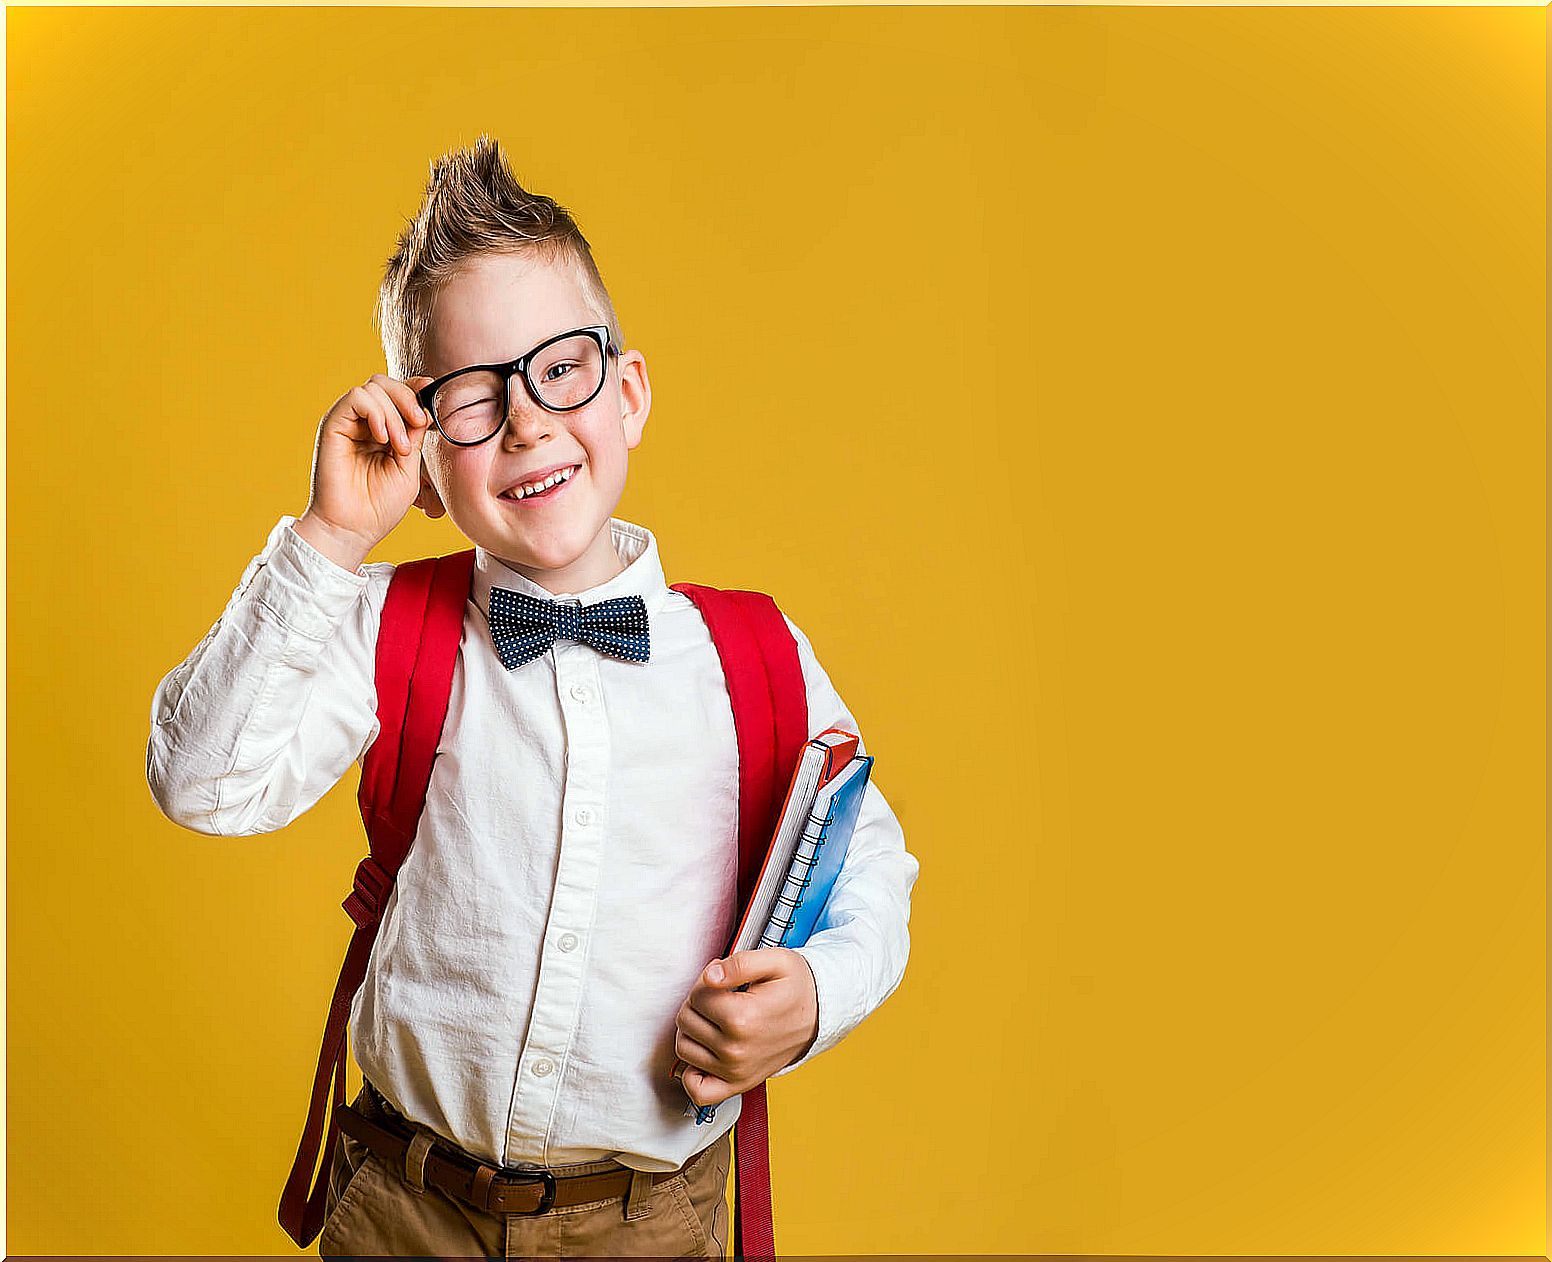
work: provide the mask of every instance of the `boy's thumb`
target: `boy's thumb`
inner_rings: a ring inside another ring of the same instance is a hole
[[[417,392],[423,387],[431,382],[434,378],[426,376],[412,376],[405,379],[405,384],[413,391]]]
[[[418,398],[416,402],[419,413],[419,424],[412,426],[410,435],[412,455],[418,455],[421,451],[424,441],[434,427],[429,411],[420,405]],[[405,384],[415,391],[435,379],[423,376],[414,376],[406,379]]]

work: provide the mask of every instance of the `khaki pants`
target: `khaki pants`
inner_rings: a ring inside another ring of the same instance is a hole
[[[728,1131],[690,1171],[652,1186],[644,1201],[647,1214],[627,1220],[625,1196],[552,1210],[540,1215],[486,1213],[429,1185],[419,1192],[382,1157],[349,1135],[339,1132],[326,1200],[326,1219],[317,1243],[320,1257],[388,1255],[395,1256],[493,1258],[727,1257],[730,1214],[725,1195],[732,1151],[732,1133]],[[373,1118],[383,1116],[372,1089],[364,1086],[352,1106]],[[607,1160],[551,1169],[587,1173],[617,1169],[617,1163]]]

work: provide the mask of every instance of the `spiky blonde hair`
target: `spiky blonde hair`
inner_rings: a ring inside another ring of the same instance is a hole
[[[574,267],[586,293],[605,319],[617,348],[624,346],[616,314],[587,242],[571,213],[550,197],[526,190],[516,178],[498,141],[483,134],[469,147],[453,150],[434,160],[420,209],[399,238],[396,250],[386,265],[373,320],[382,340],[389,375],[402,380],[423,373],[431,316],[437,294],[468,260],[481,254],[533,252],[545,262],[564,260]]]

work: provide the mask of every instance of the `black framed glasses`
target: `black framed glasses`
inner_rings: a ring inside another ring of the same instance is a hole
[[[508,393],[512,377],[520,374],[531,397],[544,409],[559,413],[573,411],[590,403],[601,391],[606,375],[608,357],[621,354],[613,343],[607,325],[595,325],[558,333],[511,362],[468,366],[442,376],[416,391],[416,398],[447,442],[462,446],[475,446],[494,436],[506,424]]]

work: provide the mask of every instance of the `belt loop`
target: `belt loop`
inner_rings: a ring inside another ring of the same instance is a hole
[[[493,1212],[490,1202],[490,1193],[496,1170],[491,1166],[482,1162],[476,1170],[472,1179],[470,1201],[477,1207],[488,1212]]]
[[[434,1141],[426,1130],[418,1128],[405,1153],[405,1179],[414,1192],[421,1195],[425,1190],[425,1169],[427,1157]]]
[[[646,1217],[652,1213],[652,1198],[653,1176],[650,1172],[633,1168],[630,1187],[625,1200],[625,1219],[633,1221]]]

